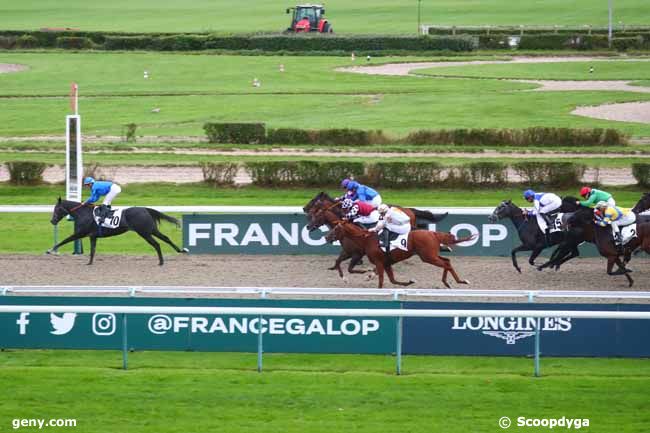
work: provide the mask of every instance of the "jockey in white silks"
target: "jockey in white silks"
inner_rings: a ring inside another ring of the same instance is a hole
[[[551,222],[549,218],[549,215],[560,208],[562,204],[562,199],[554,193],[542,193],[544,192],[537,193],[530,189],[524,192],[524,198],[529,202],[534,203],[534,208],[528,211],[528,217],[535,215],[537,219],[538,225],[543,233],[548,233]]]

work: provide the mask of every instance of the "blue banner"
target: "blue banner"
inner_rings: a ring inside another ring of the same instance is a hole
[[[409,354],[454,355],[500,355],[525,356],[533,354],[536,324],[538,319],[530,318],[464,317],[445,318],[404,318],[404,339],[403,352]],[[540,319],[541,331],[541,352],[543,356],[628,357],[650,357],[650,320],[576,319],[558,316]],[[403,309],[451,309],[570,310],[635,311],[650,311],[650,305],[628,304],[534,304],[508,303],[439,303],[405,302]]]

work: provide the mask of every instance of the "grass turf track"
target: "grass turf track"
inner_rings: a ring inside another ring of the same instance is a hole
[[[563,63],[559,68],[557,63],[519,64],[503,64],[454,66],[417,70],[417,74],[440,76],[450,76],[476,78],[500,78],[542,80],[575,80],[579,81],[590,80],[598,81],[603,80],[647,80],[650,76],[650,62],[646,61],[629,62],[611,61],[600,61],[571,62]],[[590,67],[594,67],[594,73],[588,73]]]
[[[314,189],[269,189],[254,187],[216,189],[206,185],[178,185],[162,184],[129,184],[119,197],[120,203],[139,206],[156,205],[252,205],[303,206],[320,190]],[[483,189],[471,191],[446,190],[442,189],[381,190],[383,200],[409,206],[476,206],[495,207],[501,200],[510,198],[521,207],[529,207],[521,197],[522,188],[503,188],[498,191]],[[0,254],[41,254],[52,245],[53,228],[49,222],[51,215],[38,213],[26,214],[0,213]],[[65,188],[62,184],[32,187],[15,187],[0,183],[0,205],[35,204],[54,204],[58,196],[65,196]],[[118,253],[123,254],[150,254],[150,247],[134,233],[127,233],[117,237],[102,239],[98,247],[102,254]],[[608,188],[620,205],[631,207],[638,201],[643,190],[635,187]],[[161,230],[177,243],[181,243],[181,230],[163,222]],[[72,225],[61,222],[59,226],[59,240],[72,233]],[[573,190],[555,191],[562,196],[579,194]],[[61,248],[61,252],[67,253],[72,251],[72,245]],[[329,189],[329,193],[336,194],[337,190]],[[163,246],[163,251],[171,251],[167,246]],[[171,214],[180,218],[181,214]]]
[[[256,355],[173,352],[137,352],[129,355],[130,371],[122,371],[120,353],[111,351],[5,351],[0,354],[0,380],[11,394],[0,407],[0,425],[4,431],[11,431],[11,420],[17,418],[77,418],[75,431],[86,433],[113,431],[136,432],[186,432],[190,431],[267,432],[489,432],[500,431],[496,423],[501,416],[537,418],[590,418],[589,432],[644,432],[650,420],[650,399],[647,392],[650,381],[650,364],[647,360],[621,359],[542,359],[542,378],[532,378],[532,360],[524,358],[454,357],[404,356],[404,376],[394,376],[394,358],[390,356],[265,354],[265,370],[261,375],[255,371]],[[549,431],[530,428],[523,431]]]
[[[116,0],[109,3],[90,3],[79,0],[63,0],[52,3],[41,0],[27,0],[8,3],[3,7],[3,28],[25,30],[46,27],[69,27],[84,30],[102,30],[136,32],[195,32],[199,31],[226,32],[280,32],[288,26],[290,17],[285,14],[285,7],[295,6],[296,2],[280,2],[269,0],[255,0],[241,3],[224,0],[194,0],[190,3],[179,0],[167,0],[153,5],[145,0]],[[567,25],[577,27],[585,25],[607,26],[607,2],[547,0],[535,2],[509,2],[505,0],[486,0],[479,2],[467,0],[421,1],[421,22],[429,24],[460,25]],[[358,33],[381,34],[390,33],[415,34],[417,29],[418,2],[403,0],[359,0],[352,2],[341,0],[327,0],[326,13],[336,33]],[[622,22],[627,25],[647,24],[645,17],[650,16],[650,5],[642,0],[617,0],[614,4],[614,24]]]
[[[650,100],[650,94],[623,92],[529,92],[535,85],[489,79],[481,80],[378,76],[336,72],[335,67],[351,65],[349,58],[325,57],[271,57],[198,55],[159,53],[77,53],[63,52],[19,53],[0,53],[0,62],[30,65],[30,71],[0,75],[0,85],[3,109],[0,113],[0,136],[15,136],[62,133],[62,120],[69,111],[67,94],[71,80],[80,85],[80,109],[84,134],[121,135],[125,124],[137,123],[137,135],[170,136],[204,136],[203,123],[218,121],[261,121],[272,127],[383,129],[392,134],[402,135],[415,129],[470,128],[517,128],[539,126],[581,128],[617,128],[636,136],[650,136],[650,125],[599,120],[569,114],[577,106],[621,102]],[[254,76],[262,80],[262,87],[254,89],[250,84]],[[145,81],[141,75],[146,68],[152,77]],[[556,64],[555,68],[560,72],[571,64]],[[625,76],[625,71],[614,71],[610,77]],[[279,63],[285,64],[286,73],[279,73]],[[391,61],[406,61],[411,59],[399,56]]]
[[[202,162],[236,162],[241,163],[267,161],[280,161],[317,160],[321,162],[334,161],[346,161],[367,162],[369,158],[365,156],[355,156],[351,154],[345,157],[337,156],[317,156],[301,155],[297,156],[267,155],[207,155],[163,153],[114,153],[103,152],[94,154],[84,153],[84,164],[97,163],[100,167],[115,166],[196,166]],[[418,161],[425,162],[437,162],[447,165],[461,165],[474,162],[502,162],[508,164],[513,164],[525,161],[536,161],[543,162],[555,161],[559,159],[551,154],[546,155],[510,156],[505,153],[500,156],[473,158],[440,155],[434,156],[409,156],[405,154],[386,155],[376,160],[387,162],[397,161],[408,162]],[[589,168],[597,167],[602,168],[629,168],[632,163],[650,161],[648,157],[642,158],[632,155],[614,158],[605,156],[565,158],[560,159],[567,162],[572,161],[584,164]],[[44,153],[4,152],[0,152],[0,163],[12,161],[34,161],[63,166],[65,159],[64,152],[52,153]],[[586,153],[595,152],[590,148],[574,149]],[[615,151],[618,147],[609,147],[609,151]],[[629,147],[621,147],[621,149],[629,150]]]

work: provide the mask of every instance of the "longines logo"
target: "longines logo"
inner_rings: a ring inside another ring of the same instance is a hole
[[[495,317],[454,317],[452,330],[461,330],[480,331],[484,334],[502,339],[508,344],[515,344],[517,340],[529,337],[534,335],[537,322],[537,318],[517,318]],[[547,331],[566,332],[570,331],[572,327],[571,318],[541,318],[541,331]]]

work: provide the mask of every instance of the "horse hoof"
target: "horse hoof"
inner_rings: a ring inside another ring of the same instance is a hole
[[[518,270],[516,271],[521,274],[522,272],[520,268],[518,267],[514,269]]]
[[[468,280],[462,280],[461,279],[460,284],[470,284],[470,281]]]
[[[349,280],[348,279],[344,277],[345,278],[342,278],[343,283],[348,284],[349,282]]]
[[[541,266],[537,266],[536,269],[541,272],[541,270],[542,272],[544,268]]]
[[[189,249],[187,248],[183,248],[181,251],[181,253],[189,253]]]

